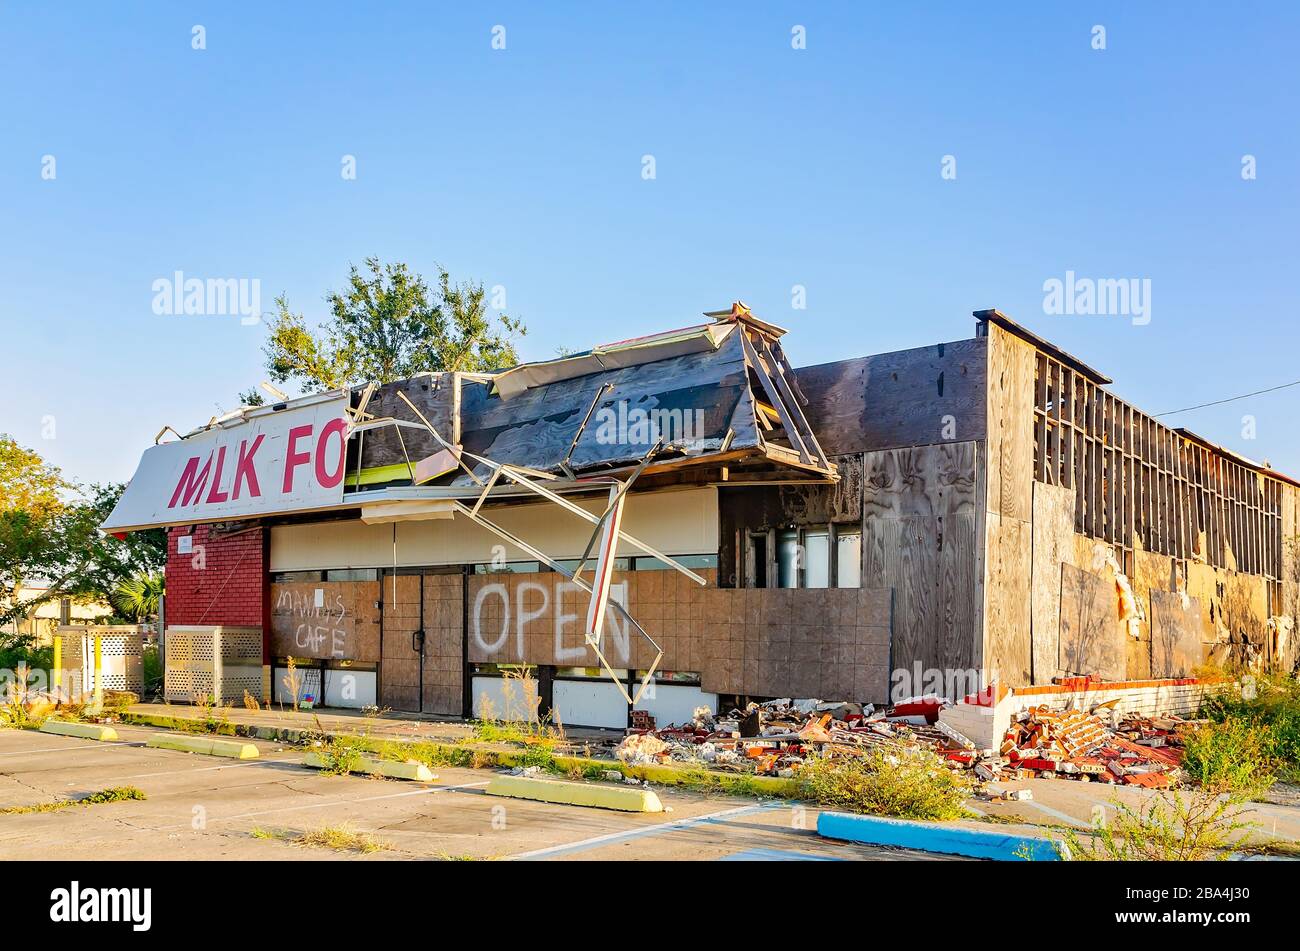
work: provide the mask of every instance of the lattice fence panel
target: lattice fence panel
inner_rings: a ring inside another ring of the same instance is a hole
[[[260,627],[169,626],[166,633],[165,668],[165,699],[169,702],[197,702],[211,696],[217,704],[241,701],[245,691],[260,699],[263,687],[262,676],[263,636]]]

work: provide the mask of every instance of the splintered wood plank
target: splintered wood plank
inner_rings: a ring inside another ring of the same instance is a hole
[[[770,403],[779,415],[787,438],[798,453],[805,464],[813,463],[813,457],[806,446],[798,426],[790,415],[792,411],[786,408],[776,386],[749,339],[744,327],[739,327],[736,332],[740,335],[741,344],[748,364],[759,380]]]
[[[765,362],[771,378],[783,398],[787,413],[798,429],[802,441],[823,468],[830,468],[829,461],[819,445],[816,435],[809,425],[802,408],[807,399],[801,400],[791,383],[786,378],[784,367],[776,358],[764,337],[758,335],[757,342],[758,351]]]
[[[1072,560],[1074,547],[1074,523],[1075,493],[1071,490],[1039,483],[1034,486],[1034,500],[1031,606],[1032,655],[1032,675],[1034,684],[1046,684],[1062,672],[1059,663],[1060,627],[1060,566]]]
[[[1204,661],[1202,643],[1206,640],[1200,601],[1177,592],[1152,590],[1150,594],[1151,610],[1151,674],[1156,678],[1187,677]]]
[[[1113,583],[1093,573],[1066,564],[1061,567],[1060,591],[1060,667],[1069,675],[1093,675],[1109,681],[1125,680],[1124,631],[1117,617],[1116,593]]]

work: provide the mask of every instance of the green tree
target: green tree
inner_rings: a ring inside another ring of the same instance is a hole
[[[351,265],[348,290],[327,296],[332,317],[317,331],[312,330],[304,316],[291,310],[284,295],[276,299],[278,311],[268,324],[269,337],[265,349],[267,371],[275,382],[292,382],[305,391],[396,381],[422,372],[457,370],[482,372],[502,369],[518,362],[513,340],[527,332],[521,321],[505,314],[489,315],[483,284],[457,283],[440,267],[436,290],[403,263],[383,264],[374,256],[365,260],[363,269]]]
[[[162,596],[165,592],[165,583],[162,574],[148,572],[142,572],[119,581],[110,595],[110,601],[121,615],[142,622],[157,616]]]
[[[0,512],[23,511],[38,519],[48,518],[64,506],[64,494],[73,487],[63,479],[60,469],[49,464],[37,453],[20,445],[8,435],[0,433]]]
[[[166,563],[166,535],[160,530],[130,534],[123,542],[98,531],[122,493],[123,485],[94,485],[84,490],[64,479],[60,470],[7,436],[0,435],[0,627],[23,617],[45,602],[65,598],[106,599],[118,582],[137,573],[159,569]],[[35,594],[28,588],[38,582],[43,587]]]
[[[96,531],[91,538],[88,556],[83,569],[74,581],[73,594],[111,601],[111,595],[120,582],[142,573],[160,572],[167,560],[167,538],[165,529],[150,529],[126,534],[122,539]],[[96,528],[108,518],[125,488],[124,483],[91,484],[81,505],[89,510],[88,516]]]
[[[50,597],[33,596],[24,590],[31,582],[42,582],[59,576],[66,569],[69,552],[55,540],[71,526],[66,495],[73,487],[63,479],[60,469],[49,464],[36,452],[20,445],[8,435],[0,435],[0,624],[26,615],[29,610]]]

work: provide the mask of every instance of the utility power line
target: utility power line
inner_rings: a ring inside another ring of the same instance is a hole
[[[1300,380],[1298,380],[1236,396],[1155,414],[1153,418],[1157,418],[1176,414],[1207,407],[1220,405],[1279,390],[1300,385]]]

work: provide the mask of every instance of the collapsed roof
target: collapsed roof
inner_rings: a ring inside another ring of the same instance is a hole
[[[164,427],[102,529],[115,534],[139,529],[361,507],[363,520],[447,517],[457,499],[504,499],[538,494],[515,476],[544,480],[554,492],[586,492],[615,480],[627,486],[642,475],[655,477],[655,484],[675,481],[688,469],[693,481],[836,481],[838,477],[802,412],[806,401],[780,343],[784,331],[755,317],[738,301],[727,311],[707,314],[707,323],[601,346],[555,360],[523,364],[500,373],[438,372],[380,385],[323,393],[225,414],[179,439],[163,442]]]
[[[601,346],[553,360],[524,364],[498,374],[432,373],[352,393],[351,407],[354,423],[345,487],[352,493],[383,485],[426,485],[470,489],[490,471],[473,456],[563,479],[579,480],[623,473],[645,462],[645,475],[693,467],[761,468],[771,478],[838,478],[801,410],[805,402],[779,340],[785,331],[753,317],[739,301],[729,311],[710,314],[711,322]],[[463,469],[456,465],[457,448],[465,453]],[[454,447],[449,456],[442,453],[444,442]]]

